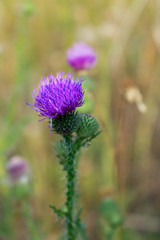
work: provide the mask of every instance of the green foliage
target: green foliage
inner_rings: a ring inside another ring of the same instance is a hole
[[[31,193],[32,190],[30,184],[17,183],[17,185],[16,183],[13,187],[12,185],[11,191],[11,195],[13,199],[21,199],[21,200],[25,198],[29,198],[28,197]]]
[[[83,77],[84,79],[83,83],[83,87],[85,90],[85,92],[92,92],[93,91],[95,87],[95,83],[92,78],[88,75],[84,75]]]
[[[114,199],[110,197],[106,197],[101,204],[100,208],[101,210],[101,214],[103,217],[107,222],[104,227],[106,239],[109,240],[113,240],[117,229],[118,227],[122,226],[123,220],[123,218],[119,210],[119,208],[117,204],[114,200]]]
[[[93,93],[92,93],[95,87],[95,83],[94,83],[93,79],[91,79],[88,75],[84,75],[83,88],[85,89],[85,93],[84,98],[85,104],[82,105],[80,109],[81,112],[84,113],[92,113],[94,106],[94,104]]]
[[[26,0],[24,4],[24,7],[23,11],[24,13],[27,17],[33,15],[35,11],[35,8],[33,2],[30,0]]]
[[[93,99],[88,95],[90,94],[85,93],[84,100],[85,103],[83,104],[80,110],[80,112],[85,113],[92,113],[94,107],[94,103]]]
[[[35,240],[40,240],[44,239],[44,237],[42,233],[37,232],[38,227],[34,219],[33,220],[32,208],[29,203],[29,201],[23,201],[22,208],[22,214],[26,222],[27,227],[29,234],[30,239]]]
[[[104,216],[108,223],[111,227],[115,228],[122,225],[123,221],[122,215],[120,213],[118,206],[115,201],[111,198],[106,198],[106,200],[105,198],[101,204],[101,212],[103,216]]]
[[[64,165],[64,162],[66,158],[67,154],[66,148],[65,145],[65,141],[63,140],[58,141],[54,146],[57,154],[58,159],[59,157],[60,164]]]
[[[64,218],[65,214],[66,216],[67,211],[66,207],[64,210],[64,208],[60,209],[58,209],[54,206],[50,205],[48,206],[53,209],[54,213],[57,213],[55,214],[59,217],[57,218]]]
[[[0,221],[0,235],[2,238],[3,240],[3,237],[7,239],[14,239],[13,219],[13,211],[11,201],[10,194],[9,192],[5,192],[1,197],[0,195],[1,201],[0,210],[1,214]]]

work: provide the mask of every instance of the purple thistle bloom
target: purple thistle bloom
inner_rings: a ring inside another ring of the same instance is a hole
[[[73,74],[69,73],[64,76],[64,72],[59,72],[54,78],[52,74],[48,75],[46,78],[41,79],[40,83],[37,89],[37,91],[33,90],[33,94],[34,104],[27,104],[31,106],[31,108],[40,113],[37,115],[44,118],[41,120],[48,118],[55,118],[60,115],[64,115],[73,111],[78,107],[82,106],[84,102],[83,99],[84,92],[82,88],[82,80],[80,79],[74,78]]]
[[[91,68],[96,64],[97,60],[95,52],[92,47],[89,46],[84,43],[80,42],[74,44],[73,47],[69,48],[67,52],[67,60],[68,64],[72,66],[76,71],[83,70],[87,70]]]
[[[25,159],[21,158],[23,157],[17,156],[15,156],[11,158],[8,162],[6,168],[7,171],[10,179],[16,181],[14,180],[18,180],[21,176],[27,172],[27,165]]]

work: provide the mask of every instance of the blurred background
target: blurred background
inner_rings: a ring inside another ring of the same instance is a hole
[[[82,41],[93,47],[98,57],[98,63],[89,73],[95,84],[92,96],[94,100],[94,110],[92,114],[99,120],[103,133],[95,139],[90,147],[82,152],[79,167],[79,179],[80,203],[83,207],[82,216],[87,226],[88,235],[90,240],[108,239],[109,220],[100,211],[101,202],[105,199],[112,199],[116,205],[123,219],[121,226],[117,225],[113,240],[160,240],[160,114],[160,86],[159,82],[160,70],[160,0],[95,0],[91,1],[87,0],[76,1],[72,0],[45,0],[0,0],[0,150],[0,177],[1,181],[0,200],[0,240],[37,240],[42,239],[49,240],[57,239],[63,228],[62,224],[58,222],[48,204],[53,204],[60,208],[65,199],[64,190],[65,181],[54,150],[53,145],[60,137],[54,134],[50,135],[47,121],[38,122],[39,118],[25,103],[32,103],[32,93],[33,85],[37,86],[42,76],[47,76],[50,72],[54,75],[59,71],[72,71],[66,62],[66,51],[74,42]],[[26,159],[29,169],[30,181],[29,194],[18,194],[22,190],[14,191],[7,181],[6,164],[15,155],[21,156]],[[19,210],[24,198],[27,199],[23,213]]]

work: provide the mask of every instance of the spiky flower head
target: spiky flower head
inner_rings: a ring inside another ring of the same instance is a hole
[[[92,47],[91,47],[86,44],[81,42],[76,42],[72,47],[68,49],[67,54],[67,63],[77,71],[82,70],[87,70],[91,68],[96,64],[97,60],[97,58],[95,52]]]
[[[81,118],[79,112],[77,111],[73,111],[69,113],[62,116],[61,115],[56,117],[57,118],[52,118],[51,121],[52,130],[57,133],[63,135],[69,135],[76,131],[79,126],[81,122]]]
[[[90,137],[95,133],[96,133],[99,127],[99,123],[97,121],[92,115],[83,113],[81,115],[81,122],[79,126],[76,131],[76,132],[79,137],[86,138]]]
[[[69,113],[73,111],[78,107],[82,106],[84,102],[83,99],[84,92],[82,88],[82,80],[74,77],[73,74],[69,73],[65,75],[64,74],[63,72],[59,72],[55,77],[51,74],[41,80],[37,90],[33,89],[33,94],[34,104],[28,104],[33,109],[39,113],[38,117],[39,116],[44,118],[41,120],[48,118],[55,118],[59,116],[62,116]]]

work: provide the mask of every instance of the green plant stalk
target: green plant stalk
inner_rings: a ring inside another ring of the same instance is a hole
[[[72,136],[71,135],[67,135],[65,136],[64,136],[66,147],[68,152],[65,166],[65,170],[67,171],[66,179],[67,177],[67,182],[66,187],[67,185],[66,197],[66,201],[65,206],[67,207],[66,220],[67,232],[67,236],[68,240],[75,240],[75,236],[76,232],[75,225],[76,227],[74,216],[74,203],[76,191],[75,192],[76,172],[75,165],[76,167],[75,160],[75,155],[73,152],[72,146],[73,146]]]
[[[15,234],[13,226],[13,210],[11,202],[10,193],[11,192],[3,192],[2,190],[2,197],[0,194],[0,210],[1,214],[0,223],[0,237],[1,237],[5,239],[15,239]],[[7,210],[10,209],[10,211]],[[1,185],[0,187],[2,187]]]
[[[111,227],[109,227],[107,231],[107,235],[106,233],[107,238],[105,239],[109,240],[113,240],[114,235],[115,231],[115,229]]]
[[[25,200],[22,203],[22,215],[24,218],[27,226],[28,232],[30,239],[35,240],[42,240],[43,238],[44,237],[39,235],[41,234],[37,234],[37,230],[36,232],[37,228],[36,230],[37,227],[33,219],[31,208],[29,201],[29,199]]]
[[[66,201],[63,207],[59,209],[54,206],[50,205],[50,209],[51,207],[58,217],[65,220],[66,231],[66,235],[62,236],[66,240],[74,240],[79,239],[79,235],[81,235],[82,239],[84,240],[88,239],[85,230],[85,226],[82,222],[80,217],[81,213],[81,209],[77,209],[76,206],[77,199],[76,184],[76,178],[77,172],[76,168],[78,167],[78,163],[79,153],[81,148],[86,146],[89,143],[101,133],[101,131],[97,131],[90,136],[81,137],[77,135],[76,137],[71,134],[64,134],[63,136],[63,140],[60,140],[60,141],[55,147],[57,153],[57,157],[58,157],[60,161],[59,162],[63,167],[63,169],[66,173],[66,177],[67,181],[66,186],[67,190],[66,191]]]

